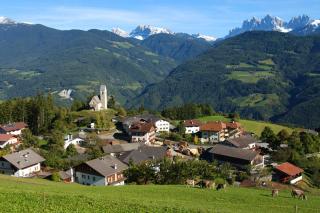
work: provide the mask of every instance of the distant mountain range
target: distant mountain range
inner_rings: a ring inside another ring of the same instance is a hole
[[[281,18],[268,15],[267,14],[264,18],[260,19],[253,17],[252,19],[244,21],[241,27],[236,28],[231,30],[230,31],[226,38],[238,35],[245,32],[250,31],[277,31],[285,33],[292,33],[296,35],[307,35],[315,33],[320,32],[320,20],[314,20],[309,17],[310,16],[304,15],[292,18],[289,22],[284,22]]]
[[[157,27],[149,25],[139,25],[133,30],[129,33],[119,28],[114,28],[113,27],[112,32],[120,36],[128,38],[128,37],[133,38],[140,40],[143,40],[153,35],[160,34],[172,34],[170,35],[181,34],[179,33],[175,33],[170,30],[165,28]],[[212,36],[204,35],[197,33],[199,34],[193,34],[189,36],[191,37],[200,39],[204,39],[204,40],[209,42],[213,42],[217,39],[216,38]]]

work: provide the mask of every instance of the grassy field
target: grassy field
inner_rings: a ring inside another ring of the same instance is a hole
[[[227,75],[230,80],[239,80],[243,82],[244,83],[257,83],[259,80],[271,77],[275,76],[274,75],[274,73],[270,71],[261,71],[257,72],[245,71],[234,71],[230,73],[232,74]]]
[[[249,120],[241,119],[240,122],[246,131],[252,132],[259,136],[260,136],[261,133],[266,126],[270,127],[275,133],[277,133],[283,129],[287,129],[290,134],[293,130],[293,129],[288,127],[276,124],[268,123],[266,122]],[[210,121],[229,121],[231,120],[223,116],[209,116],[200,118],[198,119],[205,122]]]
[[[280,191],[279,197],[272,199],[270,190],[241,188],[230,187],[223,191],[219,191],[206,189],[190,188],[183,186],[157,186],[153,185],[143,186],[98,187],[82,186],[75,184],[66,184],[34,179],[18,179],[0,175],[0,211],[3,212],[103,212],[209,212],[268,212],[295,212],[296,208],[300,212],[320,212],[320,196],[308,195],[308,200],[304,201],[291,198],[289,191]]]
[[[236,98],[233,101],[239,105],[241,107],[250,107],[263,106],[270,105],[268,106],[280,104],[279,96],[275,94],[269,94],[253,93],[248,96]]]

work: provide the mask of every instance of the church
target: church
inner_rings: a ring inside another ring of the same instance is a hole
[[[95,111],[97,111],[106,110],[107,108],[108,102],[107,89],[106,85],[101,85],[100,88],[100,95],[98,96],[94,96],[89,103],[90,108]]]

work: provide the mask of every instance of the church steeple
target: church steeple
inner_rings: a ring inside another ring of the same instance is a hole
[[[100,107],[103,109],[107,109],[108,103],[107,89],[106,85],[101,85],[100,88],[100,98],[102,106]]]

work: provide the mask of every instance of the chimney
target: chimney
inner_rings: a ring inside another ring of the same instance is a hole
[[[117,164],[114,164],[114,169],[117,170]]]

